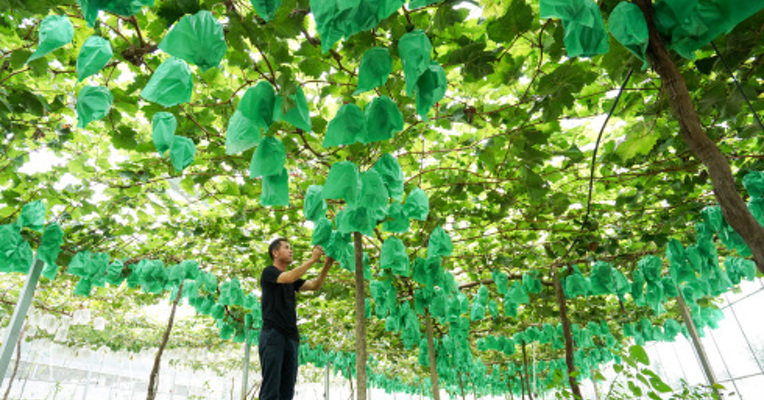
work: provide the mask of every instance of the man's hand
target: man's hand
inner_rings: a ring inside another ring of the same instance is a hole
[[[315,263],[319,261],[320,257],[324,255],[324,251],[322,247],[320,246],[316,246],[313,250],[312,255],[310,259],[311,262]]]
[[[335,262],[336,261],[332,258],[327,256],[325,259],[324,267],[325,266],[329,266]]]

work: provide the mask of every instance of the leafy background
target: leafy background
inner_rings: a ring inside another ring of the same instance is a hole
[[[307,1],[285,0],[272,21],[265,22],[246,1],[164,0],[130,18],[103,13],[98,31],[111,41],[115,56],[106,69],[78,84],[75,69],[77,49],[91,34],[75,1],[12,1],[3,5],[0,20],[0,188],[0,224],[13,222],[26,202],[43,199],[49,208],[48,219],[60,222],[66,235],[59,263],[64,266],[80,250],[100,251],[128,259],[196,260],[219,278],[238,277],[245,291],[257,290],[257,277],[267,262],[266,243],[277,236],[289,237],[299,260],[308,256],[312,229],[302,216],[303,197],[309,185],[324,183],[331,164],[348,159],[367,169],[384,152],[396,154],[406,177],[406,193],[418,186],[429,195],[431,213],[427,221],[413,222],[411,232],[400,236],[412,254],[421,254],[434,227],[444,226],[453,239],[455,253],[444,261],[470,299],[496,269],[515,276],[534,269],[549,283],[549,267],[578,236],[580,242],[565,262],[586,266],[595,259],[609,261],[628,276],[644,254],[663,254],[670,238],[692,244],[701,209],[715,203],[707,173],[681,140],[660,79],[611,38],[609,53],[589,59],[566,58],[563,27],[559,20],[538,20],[538,3],[521,0],[468,2],[446,0],[415,9],[401,9],[374,28],[341,41],[324,54]],[[247,174],[253,149],[238,155],[225,155],[225,129],[244,91],[264,79],[287,93],[302,87],[308,99],[313,132],[304,132],[279,122],[269,131],[284,142],[290,174],[290,206],[260,206],[261,182]],[[748,171],[764,170],[762,135],[714,50],[704,46],[693,61],[674,57],[688,86],[706,132],[728,158],[739,184]],[[228,49],[221,66],[203,72],[192,66],[195,83],[191,103],[167,108],[139,99],[140,92],[166,55],[155,47],[180,16],[208,9],[224,24]],[[166,301],[128,288],[98,288],[90,298],[72,297],[75,278],[65,273],[55,281],[42,280],[34,305],[64,315],[84,307],[111,320],[107,332],[73,331],[69,344],[138,349],[156,344],[162,332],[114,312]],[[322,293],[303,297],[298,312],[305,317],[300,328],[308,344],[345,352],[353,349],[353,275],[335,267]],[[320,145],[328,122],[344,102],[364,106],[377,94],[390,96],[404,115],[404,129],[388,142],[326,149]],[[407,95],[396,41],[413,28],[425,30],[433,45],[433,58],[446,70],[449,90],[425,122],[416,115],[414,99]],[[762,15],[761,11],[714,41],[760,113],[762,109]],[[515,318],[502,316],[470,323],[470,342],[488,334],[510,336],[531,326],[559,322],[553,289],[547,285]],[[178,120],[177,134],[192,139],[197,147],[195,162],[180,174],[154,150],[150,118],[156,111],[170,111]],[[623,313],[614,298],[569,299],[569,316],[574,323],[603,320],[623,325],[653,313],[627,299]],[[353,96],[362,53],[374,45],[390,48],[394,69],[387,84],[374,92]],[[73,43],[25,65],[36,44],[36,25],[48,14],[68,15],[76,27]],[[416,362],[417,352],[404,349],[399,337],[385,332],[383,320],[369,319],[369,352],[375,358],[426,373]],[[115,98],[107,117],[82,129],[76,128],[75,95],[85,84],[106,85]],[[212,348],[224,346],[212,319],[200,317],[191,324],[176,326],[169,347]],[[591,215],[586,227],[580,227],[586,208],[590,161],[598,130],[629,68],[635,72],[604,134],[597,159]],[[0,304],[9,314],[24,277],[5,273]],[[373,269],[386,233],[364,238]],[[473,350],[487,364],[505,362],[507,355]],[[401,301],[411,299],[410,280],[396,281]],[[32,173],[24,166],[55,158],[58,162]],[[605,19],[618,2],[606,0],[598,2]],[[548,348],[543,358],[560,358],[560,351]],[[669,303],[669,316],[677,317],[677,308]],[[492,298],[502,299],[488,283]],[[449,329],[436,326],[436,335]]]

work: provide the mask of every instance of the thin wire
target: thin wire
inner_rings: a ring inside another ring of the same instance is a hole
[[[727,63],[722,56],[715,43],[711,42],[711,43],[719,58],[722,62],[725,68],[729,74],[732,78],[736,86],[746,102],[759,126],[762,132],[764,132],[764,126],[758,114],[752,106],[747,96],[738,81],[730,67]]]
[[[629,69],[629,70],[625,78],[610,110],[599,132],[596,142],[591,161],[589,185],[588,191],[587,210],[580,229],[582,232],[590,216],[593,191],[594,175],[598,150],[603,134],[609,120],[613,114],[621,96],[633,73],[633,67]],[[564,255],[559,259],[564,260],[579,240],[580,236],[577,236],[569,247]]]

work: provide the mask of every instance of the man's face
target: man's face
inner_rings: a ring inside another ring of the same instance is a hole
[[[274,256],[274,261],[279,260],[288,264],[293,261],[293,256],[291,246],[288,242],[281,242],[279,248],[273,252]]]

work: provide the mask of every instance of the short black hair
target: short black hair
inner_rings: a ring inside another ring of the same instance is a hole
[[[271,242],[268,249],[268,253],[272,261],[273,259],[274,261],[273,252],[274,251],[279,250],[281,247],[281,243],[283,242],[287,242],[289,241],[285,238],[281,237],[276,239]]]

